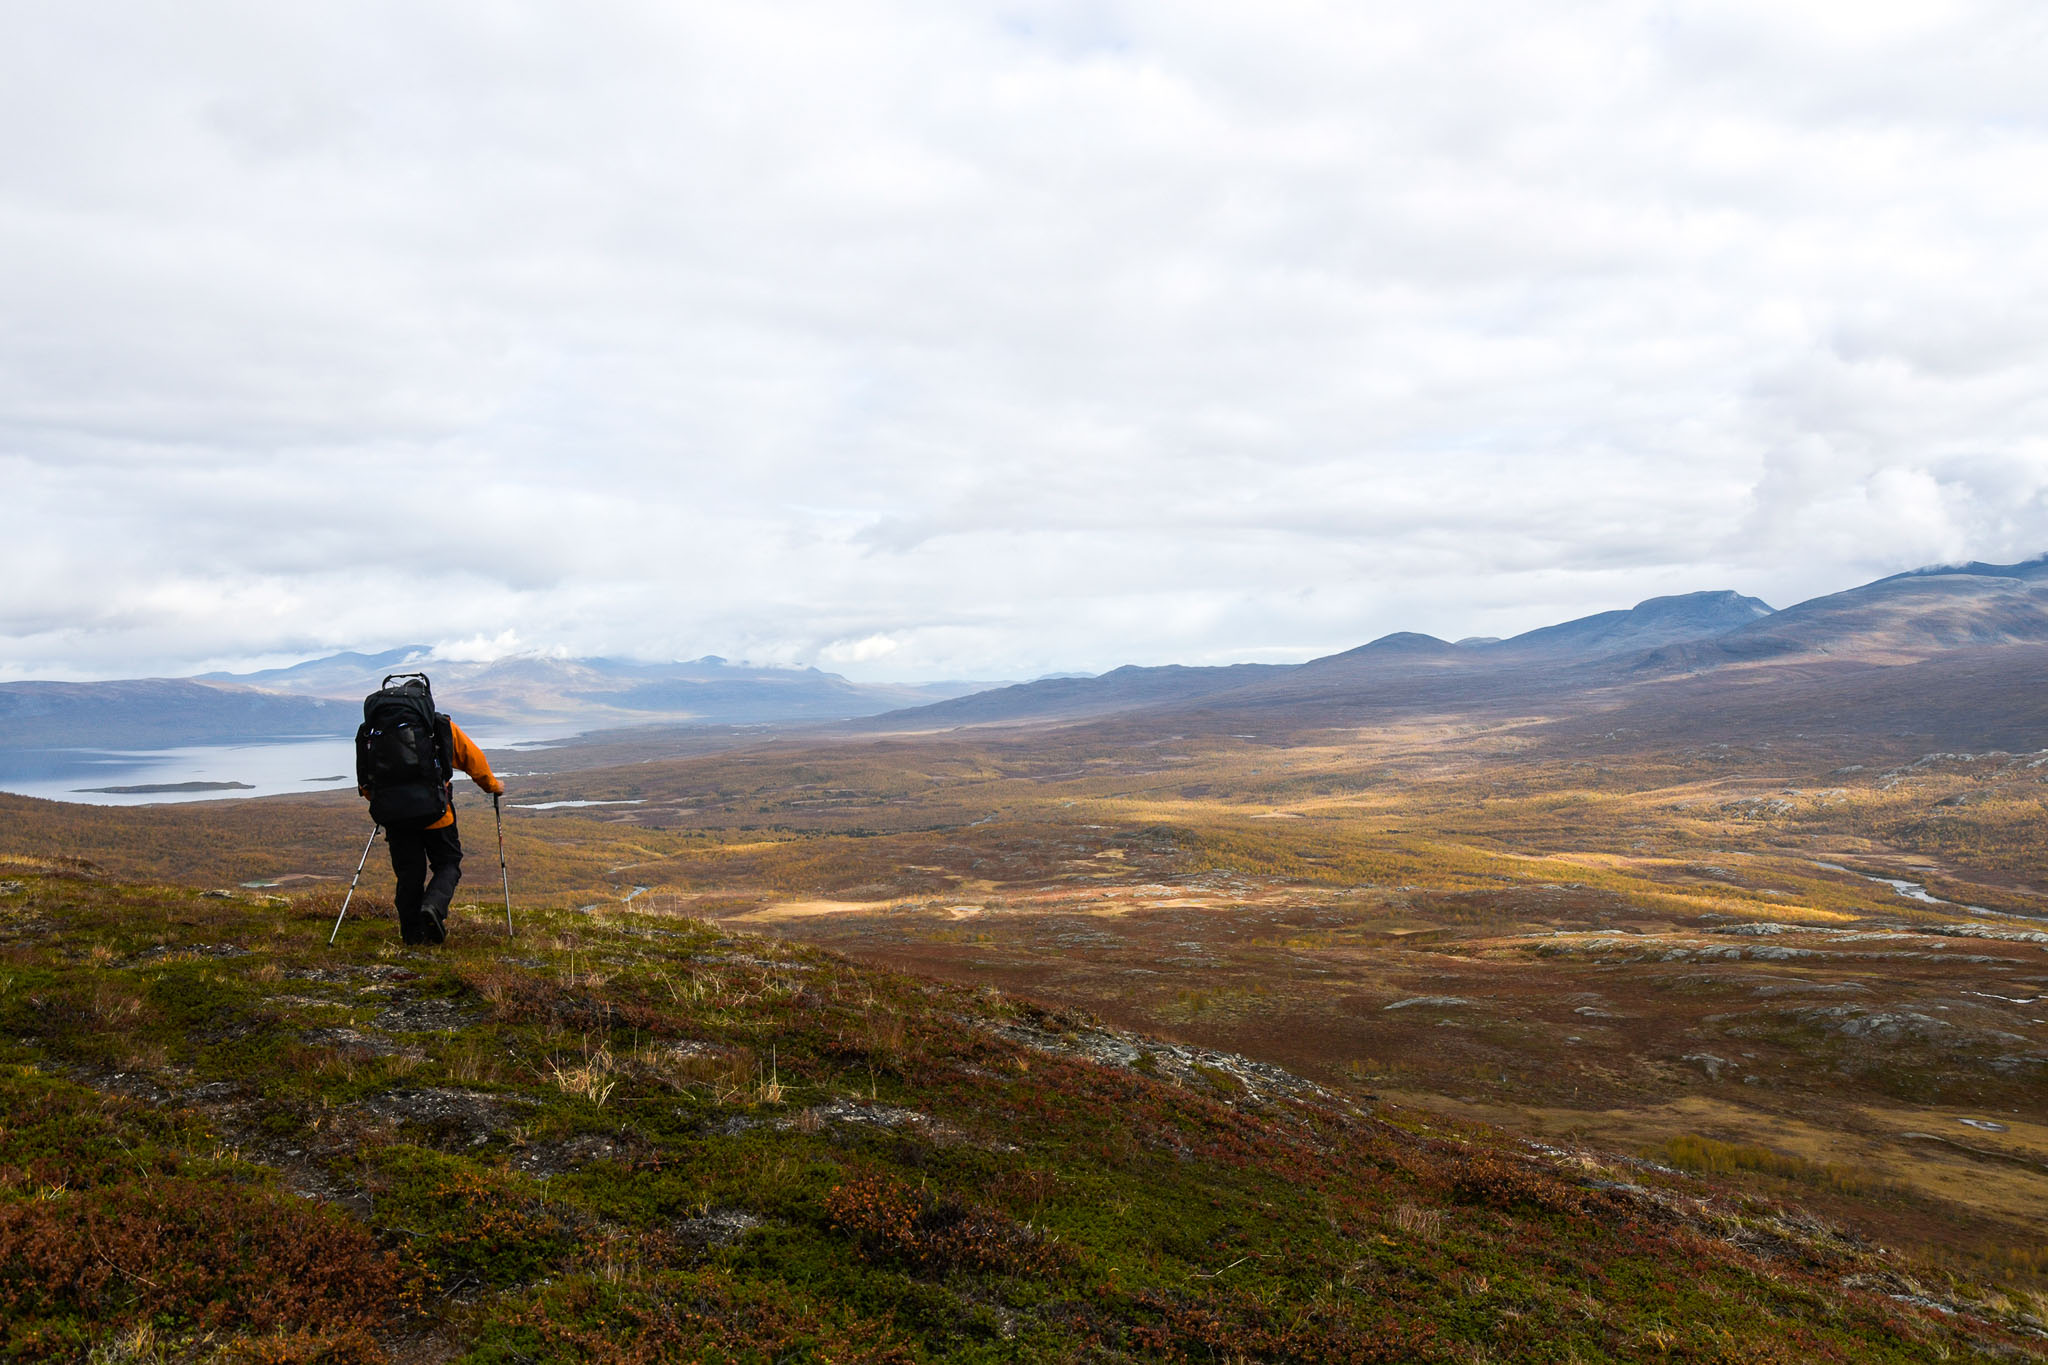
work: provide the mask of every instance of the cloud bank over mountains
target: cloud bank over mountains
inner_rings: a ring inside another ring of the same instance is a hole
[[[1934,560],[2020,560],[2048,542],[2048,13],[2032,3],[1577,3],[929,5],[855,2],[734,6],[461,4],[35,6],[12,17],[0,61],[0,465],[10,512],[0,555],[0,675],[132,677],[430,639],[459,648],[815,663],[855,677],[1010,676],[1138,662],[1298,661],[1399,629],[1495,636],[1665,593],[1728,587],[1782,604]]]

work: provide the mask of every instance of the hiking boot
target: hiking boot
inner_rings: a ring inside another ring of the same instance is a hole
[[[445,920],[446,914],[446,907],[423,907],[421,915],[421,943],[429,945],[445,944],[446,934]]]

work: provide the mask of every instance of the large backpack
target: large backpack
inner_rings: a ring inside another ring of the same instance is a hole
[[[438,820],[449,808],[453,745],[449,718],[435,711],[428,678],[423,674],[388,675],[379,690],[364,699],[364,721],[355,736],[358,785],[369,792],[369,810],[374,821],[387,827],[423,826]]]

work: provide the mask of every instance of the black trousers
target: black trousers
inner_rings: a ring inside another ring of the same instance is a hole
[[[394,897],[403,940],[409,944],[442,942],[441,924],[460,879],[462,851],[456,824],[433,829],[387,827],[386,835],[397,886]]]

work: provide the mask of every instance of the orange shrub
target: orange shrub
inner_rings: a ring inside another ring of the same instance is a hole
[[[25,1354],[146,1318],[204,1329],[339,1332],[368,1325],[385,1315],[396,1286],[396,1264],[363,1229],[340,1214],[275,1191],[174,1177],[116,1184],[69,1195],[0,1207],[0,1316],[7,1353]]]
[[[925,1188],[913,1187],[880,1173],[867,1173],[834,1188],[826,1199],[826,1212],[834,1227],[855,1237],[866,1260],[894,1261],[928,1274],[940,1274],[950,1270],[1031,1275],[1054,1275],[1072,1262],[1066,1249],[1000,1214],[968,1204],[954,1195],[938,1195]]]

